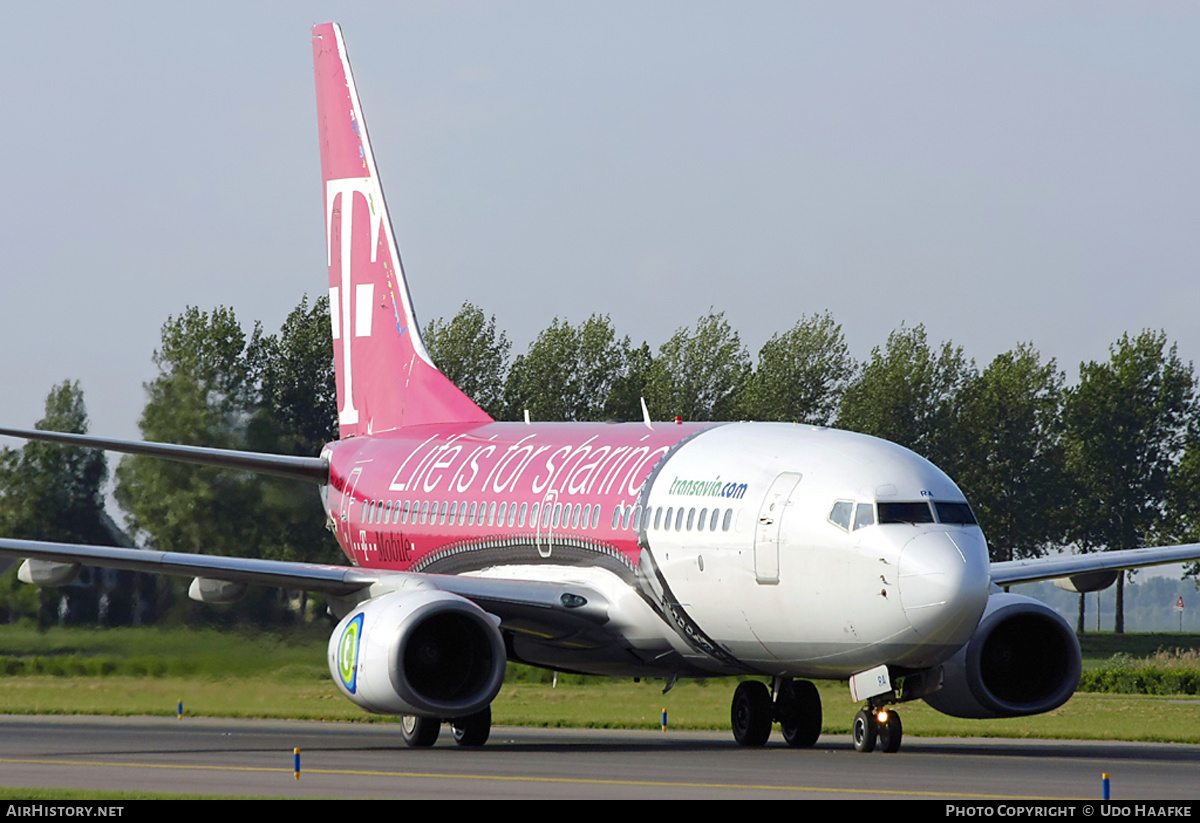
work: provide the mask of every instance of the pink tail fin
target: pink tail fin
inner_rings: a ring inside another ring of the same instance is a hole
[[[420,336],[340,29],[336,24],[321,24],[312,30],[327,240],[331,315],[337,376],[340,434],[342,438],[431,423],[487,423],[492,419],[435,367]]]

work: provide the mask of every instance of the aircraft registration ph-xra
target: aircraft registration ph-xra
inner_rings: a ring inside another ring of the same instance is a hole
[[[730,709],[734,736],[742,745],[762,745],[777,721],[789,746],[813,746],[821,731],[823,709],[812,679],[845,679],[861,709],[854,720],[854,747],[897,751],[902,727],[894,705],[918,698],[954,716],[984,718],[1049,712],[1072,696],[1080,675],[1080,650],[1070,625],[1041,602],[1000,591],[1000,585],[1068,577],[1081,589],[1099,572],[1200,558],[1200,544],[990,564],[984,537],[961,490],[933,464],[899,445],[856,433],[783,423],[617,423],[496,423],[437,369],[421,340],[340,29],[325,23],[312,30],[340,438],[312,459],[6,429],[4,434],[289,476],[318,484],[329,527],[352,565],[334,566],[0,539],[0,554],[27,558],[19,574],[25,582],[62,586],[86,564],[195,577],[189,595],[210,603],[235,598],[248,583],[323,591],[339,621],[327,647],[330,672],[342,694],[369,711],[404,715],[403,736],[413,746],[431,746],[446,720],[463,746],[485,743],[507,659],[568,672],[659,678],[759,675],[738,685]]]

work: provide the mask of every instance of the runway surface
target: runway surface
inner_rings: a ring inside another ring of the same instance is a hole
[[[789,750],[775,734],[766,749],[740,749],[727,733],[662,732],[495,728],[487,746],[473,750],[456,748],[447,726],[433,750],[410,750],[403,746],[397,725],[208,719],[201,718],[0,717],[0,786],[62,787],[282,797],[511,799],[727,798],[1005,799],[1009,798],[1098,799],[1102,772],[1111,774],[1112,799],[1200,799],[1200,745],[1024,740],[906,738],[899,754],[856,754],[846,737],[828,736],[812,750]],[[293,750],[302,749],[301,779],[293,779]]]

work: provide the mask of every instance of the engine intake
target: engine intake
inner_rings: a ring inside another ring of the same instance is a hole
[[[1069,624],[1048,606],[1030,598],[1006,593],[991,595],[982,619],[968,643],[953,657],[943,664],[943,688],[924,698],[929,705],[943,713],[962,718],[989,718],[1023,716],[1051,711],[1066,702],[1077,688],[1081,672],[1081,655],[1078,642]]]
[[[346,615],[331,636],[327,656],[331,673],[341,692],[362,708],[380,714],[408,714],[444,718],[462,717],[476,713],[490,704],[502,685],[506,661],[503,641],[494,618],[464,597],[436,590],[391,593],[365,602]]]

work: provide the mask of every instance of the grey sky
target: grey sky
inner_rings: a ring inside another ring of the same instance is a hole
[[[9,6],[0,75],[6,171],[0,237],[7,264],[0,278],[1,422],[32,425],[52,383],[81,379],[96,434],[134,438],[161,323],[188,305],[232,305],[247,326],[257,318],[273,331],[302,296],[326,289],[310,39],[310,25],[334,19],[343,27],[417,310],[423,321],[451,314],[468,298],[496,317],[520,349],[556,314],[578,321],[593,312],[610,313],[619,331],[655,346],[712,306],[725,312],[753,353],[772,332],[790,327],[801,314],[830,309],[860,359],[902,323],[927,325],[932,340],[960,343],[979,365],[1026,339],[1075,374],[1080,360],[1103,358],[1121,332],[1163,328],[1186,360],[1199,359],[1200,253],[1200,7],[1193,3],[465,3],[49,3]]]

